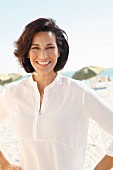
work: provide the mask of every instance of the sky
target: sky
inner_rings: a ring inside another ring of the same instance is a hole
[[[14,72],[23,71],[23,70],[19,65],[13,53],[15,48],[14,43],[19,37],[23,31],[26,24],[40,17],[52,18],[56,20],[57,25],[61,28],[65,30],[68,36],[68,40],[70,48],[69,58],[67,63],[65,67],[64,66],[64,71],[77,70],[83,67],[91,65],[96,65],[106,67],[113,67],[113,61],[112,63],[113,53],[113,0],[54,0],[10,0],[4,0],[0,2],[0,73],[10,73]]]

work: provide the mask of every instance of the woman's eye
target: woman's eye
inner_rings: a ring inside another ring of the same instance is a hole
[[[31,47],[31,49],[33,49],[34,51],[34,49],[38,50],[40,48],[38,47]]]
[[[47,47],[47,49],[54,49],[56,47],[50,46],[52,47]]]

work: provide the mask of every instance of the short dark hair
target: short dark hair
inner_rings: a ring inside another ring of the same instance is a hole
[[[35,71],[30,62],[30,58],[29,60],[28,55],[31,46],[32,44],[32,40],[35,34],[42,31],[45,32],[50,31],[54,33],[56,38],[56,42],[60,53],[60,55],[58,58],[58,60],[56,66],[54,67],[54,71],[56,72],[62,69],[65,65],[67,61],[69,53],[69,46],[67,41],[68,39],[68,37],[65,31],[59,28],[56,24],[55,20],[47,18],[39,18],[26,25],[23,32],[17,41],[15,41],[15,48],[14,54],[17,58],[20,64],[25,70],[27,73],[31,73]]]

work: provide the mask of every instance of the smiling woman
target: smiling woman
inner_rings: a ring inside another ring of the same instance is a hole
[[[22,142],[21,165],[22,170],[82,170],[84,166],[85,154],[88,132],[88,125],[89,119],[93,119],[95,121],[105,130],[113,135],[113,109],[93,91],[80,81],[71,79],[57,73],[58,71],[63,69],[67,61],[69,52],[69,47],[65,32],[57,26],[55,21],[53,19],[39,18],[26,26],[21,36],[16,42],[16,48],[14,54],[27,73],[31,73],[31,75],[23,80],[10,84],[0,96],[0,119],[2,120],[9,115],[13,118],[17,131],[17,133]],[[113,145],[111,145],[105,158],[97,165],[96,170],[107,170],[113,167]],[[1,154],[0,158],[0,162],[3,170],[8,169],[11,163]],[[15,166],[11,165],[12,170],[15,170]]]

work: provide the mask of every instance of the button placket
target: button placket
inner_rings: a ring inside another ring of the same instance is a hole
[[[40,101],[39,103],[40,99],[40,95],[38,94],[36,99],[35,110],[35,115],[33,123],[33,140],[36,141],[37,141],[37,130],[39,126],[39,122],[40,110]]]
[[[35,117],[33,123],[33,140],[37,141],[38,137],[37,139],[37,134],[38,132],[37,131],[39,127],[40,119],[44,112],[45,104],[46,106],[47,98],[48,90],[46,89],[45,88],[44,93],[42,104],[40,108],[40,95],[39,93],[37,98],[36,98],[35,113]]]

